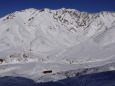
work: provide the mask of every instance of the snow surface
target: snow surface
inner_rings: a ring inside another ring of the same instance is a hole
[[[73,78],[69,78],[61,80],[54,82],[37,83],[34,81],[30,79],[28,79],[24,77],[8,77],[10,76],[0,78],[0,85],[3,86],[27,86],[25,85],[30,86],[114,86],[115,84],[115,77],[112,76],[115,76],[115,71],[106,71],[108,72],[104,72],[91,74],[80,76],[75,77]]]
[[[111,70],[115,70],[115,64],[114,66],[115,60],[115,13],[113,12],[106,12],[108,11],[93,14],[85,12],[81,12],[77,10],[73,9],[66,9],[64,8],[56,10],[47,9],[47,8],[40,10],[39,10],[31,8],[24,10],[15,12],[6,16],[2,18],[0,18],[0,63],[1,61],[0,68],[0,77],[8,76],[17,77],[25,77],[33,80],[36,82],[42,82],[55,81],[69,77],[75,77],[79,70],[80,71],[80,75],[84,70],[84,69],[88,71],[82,74],[101,72]],[[44,74],[43,71],[47,71],[48,70],[52,70],[52,74]]]

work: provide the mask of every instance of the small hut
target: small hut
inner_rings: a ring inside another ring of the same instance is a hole
[[[52,70],[46,70],[48,71],[43,71],[44,74],[47,74],[52,73]]]

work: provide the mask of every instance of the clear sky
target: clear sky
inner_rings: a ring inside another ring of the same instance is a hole
[[[115,0],[0,0],[0,17],[5,16],[7,14],[17,11],[23,10],[29,8],[43,9],[44,8],[56,9],[65,8],[69,8],[76,9],[80,11],[86,11],[92,13],[96,13],[102,11],[114,11],[115,13]]]

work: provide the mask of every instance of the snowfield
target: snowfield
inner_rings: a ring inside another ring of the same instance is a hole
[[[0,78],[1,76],[0,83],[2,79],[2,77],[9,76],[8,79],[10,78],[17,77],[27,78],[37,83],[43,82],[56,81],[80,75],[109,71],[114,71],[115,69],[115,12],[110,12],[106,11],[98,13],[93,13],[95,14],[85,12],[81,12],[77,10],[73,9],[66,9],[64,8],[56,10],[47,9],[47,8],[39,10],[32,8],[24,10],[15,12],[11,14],[9,14],[2,18],[0,18]],[[51,71],[48,73],[44,74],[45,70],[46,72]],[[4,84],[0,86],[8,86],[3,83]],[[26,86],[24,85],[18,85],[21,86]],[[77,85],[80,86],[85,86],[83,85]],[[13,80],[18,79],[16,78]],[[77,79],[74,80],[78,80],[78,77]],[[87,85],[90,86],[92,85]],[[97,86],[99,85],[94,85]],[[109,86],[111,85],[106,85]]]

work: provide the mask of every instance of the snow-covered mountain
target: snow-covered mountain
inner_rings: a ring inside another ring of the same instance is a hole
[[[31,8],[32,9],[21,10],[23,11],[18,11],[8,15],[2,18],[0,18],[0,62],[2,63],[0,67],[0,74],[1,76],[16,75],[14,76],[22,75],[29,78],[30,74],[32,79],[37,79],[36,74],[40,75],[39,76],[43,75],[42,71],[48,70],[52,70],[53,72],[54,73],[76,69],[87,68],[95,67],[115,62],[115,49],[114,51],[115,45],[115,12],[110,12],[106,11],[98,13],[93,13],[81,12],[77,10],[73,9],[66,9],[64,8],[56,10],[47,9],[47,8],[40,10],[35,9]],[[112,66],[110,66],[110,70],[115,68]],[[4,66],[8,64],[8,67]]]

